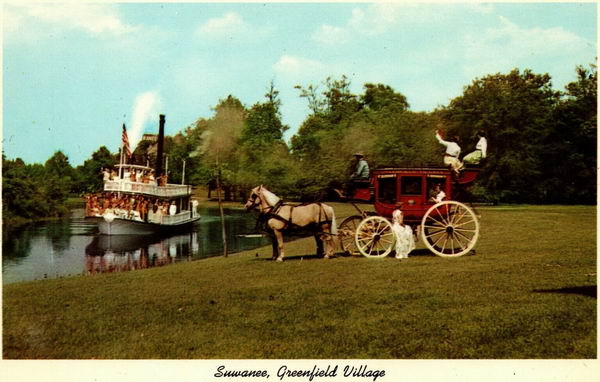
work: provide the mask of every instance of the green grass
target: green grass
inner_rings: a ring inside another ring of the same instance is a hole
[[[400,359],[509,358],[596,358],[596,209],[591,206],[518,206],[509,208],[480,207],[482,233],[475,256],[447,259],[429,255],[421,245],[408,260],[343,257],[327,260],[314,258],[315,245],[312,237],[287,243],[285,263],[270,262],[270,247],[217,258],[132,272],[4,285],[4,358],[65,358],[69,359],[242,358],[396,358]],[[338,220],[354,212],[350,205],[335,204]]]

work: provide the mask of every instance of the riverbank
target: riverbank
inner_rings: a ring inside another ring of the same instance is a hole
[[[464,358],[596,358],[596,207],[521,206],[512,208],[480,208],[482,232],[476,255],[451,260],[432,256],[420,246],[405,260],[338,256],[330,261],[314,257],[314,239],[308,238],[286,243],[287,260],[283,263],[270,262],[271,246],[223,257],[133,272],[12,284],[4,286],[3,356],[8,359],[114,359],[318,358],[397,358],[401,359]],[[354,210],[348,204],[333,204],[340,220]]]

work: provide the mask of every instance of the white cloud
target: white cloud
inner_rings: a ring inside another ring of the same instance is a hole
[[[432,5],[428,4],[383,2],[381,3],[375,3],[365,7],[357,7],[352,10],[351,15],[345,25],[340,27],[327,25],[322,25],[313,35],[313,39],[318,42],[324,44],[349,42],[358,37],[365,36],[376,36],[384,34],[394,27],[427,23],[434,24],[439,23],[443,20],[453,15],[456,11],[446,7],[442,7],[438,4]],[[484,9],[477,9],[478,14],[484,10]],[[486,7],[484,11],[489,11]]]
[[[3,13],[5,28],[10,40],[14,38],[41,37],[45,35],[48,30],[67,29],[83,31],[91,35],[99,37],[121,37],[136,31],[140,29],[123,21],[115,4],[104,4],[76,3],[28,3],[20,4],[16,3],[6,4]]]
[[[488,28],[483,33],[475,35],[466,35],[464,39],[465,51],[465,61],[470,63],[464,67],[467,73],[473,75],[509,70],[515,67],[521,67],[535,61],[553,61],[573,58],[573,56],[580,56],[585,59],[586,54],[595,55],[595,43],[587,40],[561,27],[557,27],[544,29],[540,27],[528,29],[520,27],[504,17],[500,17],[500,26],[496,28]]]
[[[389,27],[399,22],[402,16],[409,8],[413,7],[415,5],[394,3],[377,3],[371,5],[364,9],[356,8],[352,11],[352,16],[348,22],[348,26],[362,34],[369,35],[378,35],[385,32]]]
[[[235,39],[247,41],[255,39],[261,39],[270,33],[271,29],[264,27],[255,27],[249,24],[236,12],[229,12],[221,17],[211,19],[197,28],[195,34],[198,38],[215,39],[219,40],[228,39]]]
[[[318,30],[313,33],[313,39],[318,42],[327,45],[341,44],[349,41],[349,33],[347,29],[333,26],[325,24],[321,26]]]
[[[318,61],[288,55],[284,55],[272,66],[277,74],[285,78],[299,79],[303,79],[306,77],[313,77],[318,75],[323,70],[323,64]]]

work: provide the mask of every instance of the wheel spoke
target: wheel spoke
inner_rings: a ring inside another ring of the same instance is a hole
[[[379,242],[389,242],[391,235],[389,234],[382,234],[384,235],[380,235],[379,240]]]
[[[453,210],[453,205],[451,204],[447,206],[445,215],[449,225],[450,224],[451,224],[453,220],[454,215]]]
[[[466,244],[462,242],[457,234],[455,237],[460,246],[461,250],[462,250],[468,247],[469,242],[468,239]]]
[[[467,210],[462,210],[460,215],[459,217],[457,213],[453,218],[452,223],[460,222],[461,220],[468,212]],[[457,210],[458,212],[458,208],[457,206]]]
[[[443,215],[444,214],[440,212],[439,207],[435,207],[435,209],[438,213],[443,222],[442,224],[446,226],[449,224],[446,220]]]
[[[432,229],[428,230],[427,235],[428,236],[436,234],[442,232],[446,231],[445,230],[444,228],[439,228],[434,230]]]
[[[473,219],[457,224],[455,224],[454,227],[460,227],[465,225],[474,223],[476,221]]]
[[[445,247],[446,249],[446,244],[448,240],[448,235],[445,235],[445,239],[443,244],[441,252],[444,253]]]
[[[435,247],[437,246],[440,240],[444,238],[445,235],[439,235],[441,236],[437,239],[433,245]]]
[[[459,235],[470,241],[475,235],[471,235],[471,237],[468,236],[461,232],[459,232],[464,230],[461,230],[455,229],[454,232],[455,233],[458,235]],[[472,232],[477,232],[475,231],[469,231]]]
[[[382,233],[386,231],[387,227],[384,226],[382,229],[378,229],[378,232],[377,230],[376,234],[381,235],[382,235]]]
[[[363,231],[362,230],[359,234],[361,238],[369,238],[373,236],[372,233]]]
[[[373,239],[371,238],[369,239],[361,241],[364,243],[364,248],[371,246],[373,242]]]
[[[430,215],[429,214],[428,219],[430,219],[439,224],[440,225],[445,227],[448,224],[445,224],[439,221],[432,216]]]
[[[455,231],[468,232],[477,232],[477,230],[472,229],[458,228],[454,228]]]
[[[424,227],[428,228],[439,229],[445,229],[445,227],[438,225],[426,225],[428,224],[424,225]]]
[[[455,231],[455,233],[457,237],[457,240],[459,236],[460,236],[467,240],[467,245],[469,244],[472,239],[465,235],[457,231]]]

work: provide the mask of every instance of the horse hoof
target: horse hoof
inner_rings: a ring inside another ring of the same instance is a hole
[[[283,262],[283,259],[281,258],[277,258],[276,261],[279,262]]]

